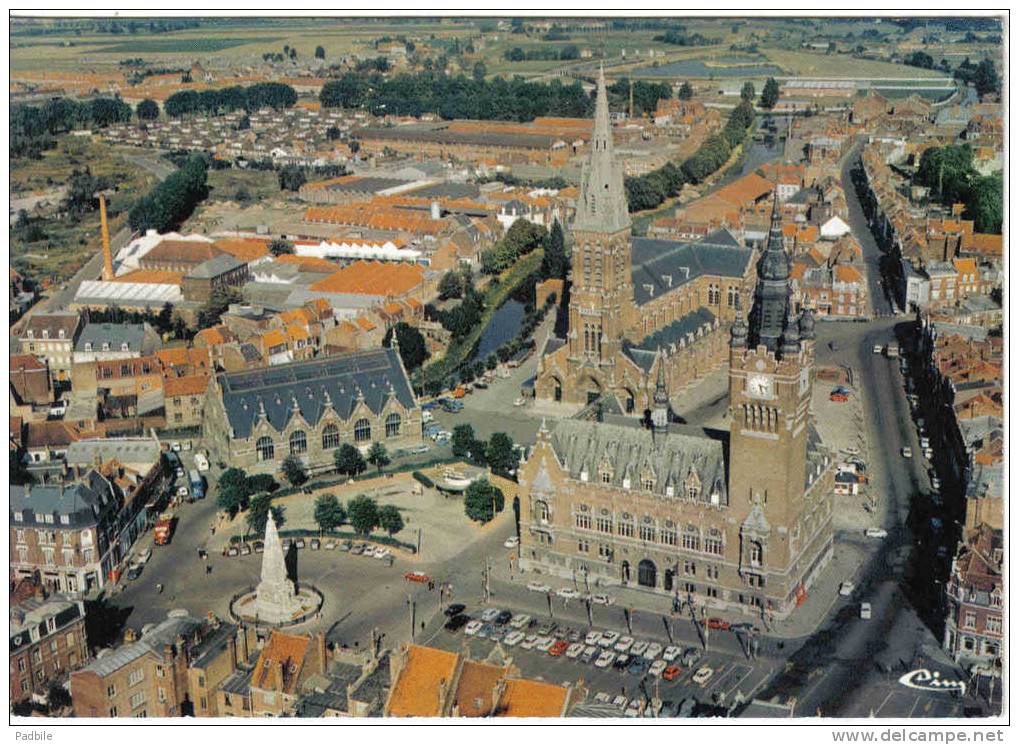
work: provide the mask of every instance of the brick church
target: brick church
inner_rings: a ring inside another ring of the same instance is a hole
[[[572,231],[573,238],[568,337],[547,339],[535,380],[535,397],[540,401],[584,405],[607,394],[626,412],[639,414],[651,408],[658,365],[663,364],[670,391],[675,393],[726,361],[726,329],[749,302],[755,279],[754,254],[725,230],[714,231],[696,243],[631,237],[631,226],[621,172],[614,162],[612,137],[604,75],[599,74],[595,119],[589,159],[585,166]]]
[[[655,370],[648,425],[616,406],[608,390],[573,418],[542,426],[535,445],[520,472],[521,518],[520,567],[525,570],[571,579],[589,590],[614,584],[640,588],[687,602],[773,618],[785,618],[802,602],[833,552],[832,507],[834,465],[814,426],[810,409],[815,347],[814,322],[809,310],[797,315],[790,294],[790,259],[783,246],[780,216],[774,212],[767,246],[756,265],[756,280],[749,322],[737,311],[728,333],[730,428],[726,433],[673,423],[669,405],[668,366],[664,351],[656,353],[649,368]],[[621,291],[604,290],[599,298],[582,280],[571,313],[571,337],[579,326],[584,333],[563,349],[594,350],[583,362],[609,382],[612,366],[598,367],[628,305],[625,265],[628,224],[618,206],[606,211],[597,239],[586,214],[577,229],[578,245],[597,244],[603,256],[620,258],[602,266],[608,289],[622,283]],[[596,162],[587,174],[585,192],[598,174]],[[583,313],[601,300],[604,315]],[[590,324],[601,324],[600,336],[592,343]],[[616,360],[627,355],[618,342],[611,350]],[[604,91],[599,96],[599,111],[604,114]]]

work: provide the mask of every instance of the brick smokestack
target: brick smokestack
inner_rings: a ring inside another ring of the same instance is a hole
[[[99,198],[101,225],[101,232],[103,259],[102,279],[107,281],[114,279],[114,274],[108,227],[106,203],[105,196],[100,193]]]

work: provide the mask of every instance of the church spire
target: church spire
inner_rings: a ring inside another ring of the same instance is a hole
[[[573,228],[577,230],[605,233],[614,233],[631,227],[621,170],[615,163],[604,70],[600,67],[598,76],[594,126],[590,143],[590,155],[582,173],[580,194]]]
[[[668,430],[669,418],[669,399],[665,371],[665,357],[660,347],[657,354],[657,379],[653,402],[653,407],[651,416],[653,431],[657,433],[663,433]]]

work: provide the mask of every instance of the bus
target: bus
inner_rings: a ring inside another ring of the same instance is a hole
[[[192,497],[196,499],[203,499],[205,495],[205,485],[202,475],[196,470],[192,469],[189,473],[189,476],[192,493]]]

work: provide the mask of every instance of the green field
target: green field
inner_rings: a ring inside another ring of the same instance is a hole
[[[96,53],[141,54],[148,53],[185,53],[189,54],[217,52],[234,47],[257,43],[268,43],[278,42],[286,37],[277,36],[264,38],[257,37],[211,38],[140,38],[90,50]]]
[[[878,61],[858,59],[839,54],[830,55],[781,49],[763,49],[763,53],[773,63],[784,69],[789,75],[807,76],[856,77],[907,78],[929,78],[946,77],[944,72]]]

